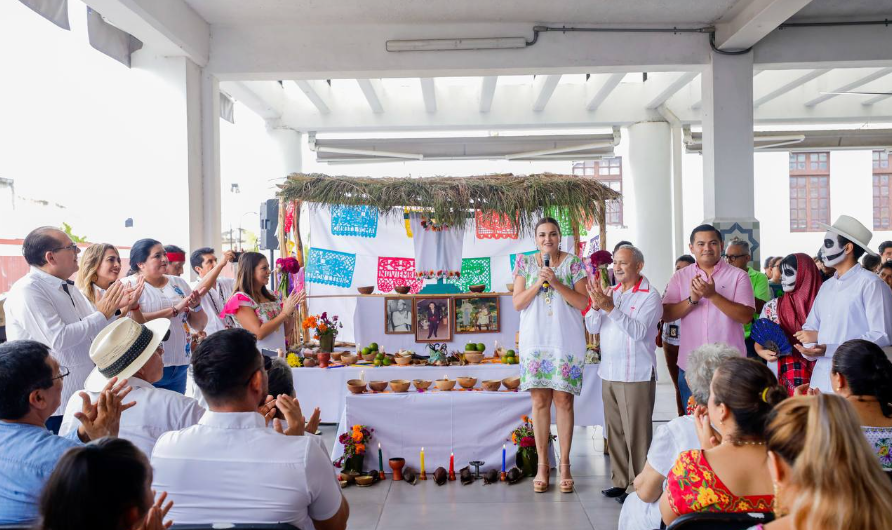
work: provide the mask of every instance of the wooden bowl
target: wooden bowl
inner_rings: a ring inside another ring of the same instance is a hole
[[[417,379],[413,380],[413,385],[414,385],[416,389],[421,390],[426,390],[431,386],[432,382],[432,381],[428,380],[423,380]]]
[[[474,387],[477,383],[477,379],[472,377],[458,377],[457,380],[460,386],[465,389],[469,389]]]
[[[352,379],[347,381],[347,386],[351,393],[356,394],[360,394],[366,391],[366,384],[364,381],[357,379]]]
[[[361,475],[354,478],[355,482],[357,486],[369,486],[374,483],[374,477],[367,475]]]
[[[399,294],[404,295],[405,295],[409,293],[412,287],[408,286],[395,286],[393,290]]]
[[[499,380],[487,380],[481,382],[482,388],[487,391],[498,391],[503,383]]]
[[[468,290],[472,292],[479,293],[484,292],[487,285],[483,284],[478,284],[476,285],[472,285],[468,287]]]
[[[409,356],[403,356],[399,355],[401,356],[395,356],[394,360],[395,360],[396,364],[400,366],[406,366],[412,363],[412,358]]]
[[[390,386],[393,392],[398,392],[402,393],[407,391],[411,383],[408,380],[398,379],[390,381]]]
[[[502,380],[502,384],[511,391],[518,388],[520,384],[520,376],[512,376]]]
[[[384,391],[388,387],[388,382],[384,381],[370,381],[369,386],[373,391],[380,392]]]
[[[377,352],[373,352],[373,353],[366,354],[362,354],[363,361],[364,360],[368,362],[373,362],[377,356]]]
[[[358,357],[354,354],[342,354],[341,357],[341,362],[348,365],[356,362],[357,358]]]
[[[372,294],[374,290],[374,286],[365,286],[363,287],[357,287],[357,289],[359,293],[364,295],[368,295]]]
[[[348,483],[353,483],[359,475],[356,471],[350,471],[348,472],[343,472],[339,473],[339,477],[340,481]]]
[[[446,379],[439,379],[433,382],[437,389],[441,391],[451,391],[454,387],[457,381]]]
[[[464,355],[465,360],[470,364],[478,364],[482,361],[484,357],[484,352],[466,352]]]
[[[332,352],[331,355],[331,360],[340,362],[344,353],[345,352]]]

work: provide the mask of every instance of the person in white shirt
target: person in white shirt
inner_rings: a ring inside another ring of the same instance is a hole
[[[162,243],[152,239],[141,239],[134,243],[130,252],[130,275],[122,281],[131,285],[136,285],[140,277],[144,279],[144,289],[139,301],[141,311],[147,322],[159,318],[168,318],[171,322],[171,335],[165,345],[164,360],[164,376],[154,386],[171,390],[184,394],[186,389],[187,372],[191,354],[191,342],[190,329],[202,331],[207,322],[207,317],[202,310],[200,300],[201,292],[192,290],[186,281],[178,276],[167,274],[168,262]]]
[[[681,452],[701,447],[696,430],[694,410],[690,409],[687,414],[674,419],[656,429],[653,440],[648,451],[644,468],[634,480],[635,492],[630,494],[623,504],[618,527],[624,530],[652,530],[660,527],[662,519],[659,506],[665,480]],[[688,370],[684,373],[697,406],[704,414],[707,409],[713,372],[726,360],[741,357],[741,352],[725,344],[715,343],[704,345],[692,352],[688,359]]]
[[[106,291],[113,283],[119,279],[122,264],[119,253],[116,247],[107,243],[98,243],[89,246],[82,254],[75,284],[89,302],[95,307],[98,301],[105,295]],[[141,323],[146,322],[140,311],[138,301],[145,286],[141,277],[133,289],[131,298],[133,304],[122,311],[120,316],[128,316]]]
[[[340,491],[332,464],[320,446],[304,434],[304,420],[297,401],[284,394],[275,398],[275,407],[283,412],[289,427],[284,432],[267,428],[265,417],[258,412],[258,407],[267,401],[268,381],[255,336],[245,329],[228,329],[209,335],[198,347],[192,359],[195,380],[211,408],[195,426],[162,435],[155,444],[151,460],[154,471],[153,489],[166,492],[174,504],[169,516],[179,524],[238,523],[289,523],[303,530],[345,530],[350,508]]]
[[[234,291],[235,278],[219,277],[227,265],[236,261],[235,251],[229,250],[223,253],[223,258],[219,263],[213,248],[203,247],[193,252],[190,257],[190,265],[200,279],[191,283],[192,290],[204,290],[205,294],[201,296],[201,306],[207,317],[207,323],[204,329],[204,334],[209,335],[222,329],[228,329],[236,326],[233,315],[221,315],[225,305]]]
[[[655,339],[658,332],[657,324],[662,316],[662,300],[660,294],[641,273],[644,266],[644,257],[640,250],[630,245],[623,245],[614,254],[614,274],[618,284],[614,287],[602,292],[599,282],[589,279],[588,290],[592,305],[584,318],[589,333],[600,333],[601,359],[599,374],[602,380],[602,391],[613,487],[602,491],[605,496],[616,498],[621,504],[632,489],[632,480],[643,468],[652,436],[652,417],[655,398],[656,372]]]
[[[831,226],[824,225],[827,229],[820,255],[823,264],[836,270],[835,274],[821,285],[802,330],[795,333],[795,338],[802,343],[794,345],[808,360],[816,361],[809,387],[827,393],[834,392],[830,377],[833,354],[842,343],[852,339],[864,339],[886,348],[892,343],[892,291],[876,274],[862,268],[857,261],[866,252],[874,253],[868,245],[873,233],[854,218],[843,215]]]
[[[69,278],[77,272],[79,248],[65,233],[55,227],[40,227],[29,233],[24,240],[22,251],[31,271],[16,282],[10,290],[4,307],[8,340],[33,340],[49,346],[55,359],[70,370],[70,375],[64,380],[61,403],[65,404],[73,394],[83,388],[83,384],[93,367],[89,354],[89,347],[94,337],[113,320],[116,312],[129,306],[131,290],[118,282],[111,284],[103,297],[94,307],[74,285]],[[57,434],[62,420],[63,409],[61,405],[47,420],[47,427]]]
[[[130,441],[149,457],[156,441],[163,433],[188,427],[197,423],[206,411],[195,400],[172,391],[151,386],[163,376],[163,339],[169,333],[170,319],[155,319],[142,325],[129,318],[121,318],[104,329],[93,342],[90,353],[91,358],[96,365],[84,384],[85,392],[71,397],[66,408],[60,431],[62,436],[79,427],[80,422],[75,415],[83,409],[84,393],[93,404],[110,378],[126,379],[133,389],[130,396],[137,404],[121,416],[118,436]]]

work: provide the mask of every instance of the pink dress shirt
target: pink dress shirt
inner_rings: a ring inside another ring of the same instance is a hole
[[[710,300],[701,299],[696,307],[680,320],[680,341],[678,361],[679,368],[686,370],[687,354],[704,344],[722,342],[740,350],[742,356],[746,356],[743,325],[733,320],[718,309]],[[754,292],[747,272],[727,264],[724,260],[720,260],[712,271],[716,292],[730,301],[755,308]],[[699,275],[702,279],[707,280],[707,274],[695,263],[674,273],[667,287],[663,300],[663,304],[673,304],[687,299],[690,295],[690,285],[695,275]]]

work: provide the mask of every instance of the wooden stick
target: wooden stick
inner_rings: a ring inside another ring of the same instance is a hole
[[[294,201],[294,219],[293,228],[295,243],[295,250],[297,255],[297,259],[302,268],[305,267],[305,261],[302,241],[302,237],[300,231],[300,216],[302,205],[302,201]],[[309,340],[309,331],[301,328],[302,319],[309,315],[307,299],[301,303],[300,311],[300,315],[295,325],[297,332],[302,334],[302,341],[306,344]],[[306,290],[306,282],[305,287]]]

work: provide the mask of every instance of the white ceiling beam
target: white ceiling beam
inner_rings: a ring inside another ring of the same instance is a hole
[[[382,105],[375,86],[378,83],[374,83],[369,79],[356,79],[357,82],[364,95],[367,102],[373,113],[380,114],[384,112],[384,108]]]
[[[498,76],[486,76],[482,78],[479,99],[479,111],[482,113],[488,113],[491,108],[498,79]]]
[[[810,71],[792,80],[785,84],[754,100],[753,105],[756,108],[793,90],[829,72],[831,69],[819,69]]]
[[[753,49],[753,63],[764,69],[812,69],[835,68],[874,67],[887,66],[892,60],[892,31],[882,25],[872,26],[804,27],[773,32],[760,41]]]
[[[692,82],[699,74],[698,72],[684,72],[678,76],[675,80],[666,87],[654,98],[645,107],[650,110],[654,110],[661,106],[670,98],[685,86]]]
[[[332,111],[326,100],[321,93],[324,90],[329,87],[323,87],[320,83],[324,84],[325,82],[304,80],[295,80],[294,83],[305,95],[321,114],[328,114]]]
[[[862,106],[870,106],[878,102],[886,99],[892,97],[892,92],[887,94],[883,94],[877,95],[866,100],[862,102]]]
[[[544,110],[552,96],[562,76],[563,75],[548,75],[544,76],[538,76],[534,84],[534,93],[536,97],[532,107],[534,111],[539,112]]]
[[[588,103],[586,107],[587,111],[592,111],[596,110],[619,84],[625,76],[625,73],[616,73],[609,76]]]
[[[286,96],[282,87],[277,81],[228,81],[220,83],[220,90],[226,93],[267,121],[275,121],[281,119],[285,111],[285,102]]]
[[[435,85],[435,80],[432,78],[420,78],[421,87],[425,108],[428,113],[434,113],[437,111],[437,107]]]
[[[841,86],[828,92],[845,92],[853,90],[863,85],[892,73],[892,68],[881,68],[873,73]],[[840,94],[825,93],[804,103],[806,107],[813,107],[823,102],[835,97]]]
[[[789,18],[809,4],[812,0],[750,0],[742,10],[729,22],[716,24],[715,43],[716,47],[722,50],[744,50],[752,47]]]
[[[156,54],[162,56],[186,56],[199,66],[203,67],[208,64],[210,53],[210,25],[190,6],[182,0],[84,0],[86,4],[99,13],[114,25],[139,39]]]

